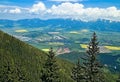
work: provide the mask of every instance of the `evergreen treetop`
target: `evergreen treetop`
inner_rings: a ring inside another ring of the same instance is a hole
[[[97,37],[95,32],[94,32],[92,37],[88,46],[88,48],[86,52],[87,53],[85,57],[84,59],[83,57],[84,62],[83,63],[84,66],[83,66],[85,70],[85,74],[84,79],[85,77],[86,82],[105,82],[103,80],[103,76],[101,72],[101,69],[102,67],[100,63],[97,59],[99,52],[99,48],[98,43],[100,42],[97,41]]]
[[[80,59],[79,58],[76,64],[74,68],[73,66],[71,78],[77,82],[80,82],[84,80],[84,71],[80,63]]]
[[[42,71],[42,75],[41,78],[42,82],[60,82],[59,75],[59,68],[56,62],[55,54],[54,53],[52,48],[51,48],[48,55],[47,54],[48,57],[46,61]]]

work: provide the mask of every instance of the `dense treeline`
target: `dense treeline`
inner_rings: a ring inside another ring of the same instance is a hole
[[[46,53],[27,44],[7,34],[0,31],[0,82],[103,82],[103,81],[103,77],[100,76],[104,76],[105,80],[104,81],[107,82],[119,82],[119,78],[118,77],[113,75],[109,72],[107,72],[101,73],[101,70],[105,70],[106,69],[101,69],[101,66],[100,66],[98,61],[97,61],[96,57],[99,51],[97,46],[98,44],[96,41],[96,35],[94,34],[89,45],[89,47],[87,53],[88,55],[85,56],[88,58],[82,58],[85,62],[84,61],[82,65],[80,62],[80,59],[78,59],[78,61],[75,66],[75,68],[73,64],[62,59],[59,59],[55,57],[55,54],[51,48],[49,53]],[[103,74],[105,75],[102,75]]]
[[[43,67],[44,63],[47,58],[47,54],[42,51],[27,44],[14,38],[14,37],[7,35],[9,34],[3,33],[1,30],[0,33],[0,82],[41,82],[41,78],[40,80],[41,74],[41,70]],[[70,72],[73,65],[70,63],[66,61],[61,59],[57,59],[57,62],[55,62],[59,65],[61,74],[60,73],[60,78],[62,82],[67,82],[65,81],[72,82],[74,81],[70,78]]]

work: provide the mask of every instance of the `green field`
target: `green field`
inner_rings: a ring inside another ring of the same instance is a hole
[[[62,56],[59,57],[72,61],[76,61],[76,58],[73,58],[75,57],[79,58],[75,54],[74,57],[72,55],[66,56],[68,57],[63,56],[64,54],[71,54],[73,52],[80,53],[80,54],[85,52],[88,44],[92,35],[94,31],[94,30],[83,29],[75,30],[67,30],[61,27],[53,28],[51,29],[48,25],[47,27],[31,28],[22,28],[21,30],[19,26],[19,29],[16,27],[13,28],[8,30],[9,29],[5,29],[5,31],[6,31],[13,35],[24,37],[30,38],[31,39],[25,42],[44,51],[48,52],[50,47],[54,47],[53,48],[56,53],[61,47],[64,51],[64,49],[69,49],[70,53],[65,53],[60,55]],[[113,64],[111,63],[110,67],[112,70],[114,66],[118,66],[116,67],[120,68],[120,64],[118,63],[119,59],[120,51],[120,40],[119,38],[120,34],[119,32],[115,32],[99,31],[95,31],[98,37],[99,45],[100,46],[107,50],[107,53],[103,53],[103,56],[107,54],[108,55],[109,55],[112,62],[114,62]],[[108,62],[106,61],[102,62],[105,64]],[[105,58],[100,57],[102,58],[101,60]],[[112,57],[113,59],[113,60],[111,59]],[[21,39],[20,37],[19,39]],[[115,55],[115,59],[114,57]]]

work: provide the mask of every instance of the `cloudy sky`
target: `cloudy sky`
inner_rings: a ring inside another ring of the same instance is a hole
[[[114,21],[120,21],[120,0],[0,0],[0,19],[9,19],[13,20],[33,18],[47,19],[60,18],[66,19],[67,18],[76,20],[89,21],[95,21],[99,19],[104,19]]]

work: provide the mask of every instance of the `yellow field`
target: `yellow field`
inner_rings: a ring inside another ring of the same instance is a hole
[[[64,43],[58,42],[49,42],[49,45],[64,45]]]
[[[42,51],[48,52],[50,50],[48,49],[42,49]]]
[[[68,33],[73,34],[80,34],[84,32],[89,32],[89,30],[85,29],[83,29],[79,31],[71,31]]]
[[[23,29],[19,30],[15,30],[15,32],[22,32],[20,33],[25,32],[29,32],[27,30]]]
[[[81,32],[88,32],[90,31],[86,29],[82,29]]]
[[[80,41],[75,41],[75,43],[80,43]]]
[[[81,48],[87,48],[88,45],[84,44],[80,44]]]
[[[120,50],[120,47],[112,46],[103,46],[106,48],[110,50]],[[84,44],[80,44],[81,48],[87,48],[88,45]]]
[[[72,31],[68,33],[72,34],[79,34],[79,32],[75,31]]]
[[[112,46],[103,46],[106,48],[110,50],[120,50],[120,47]]]

